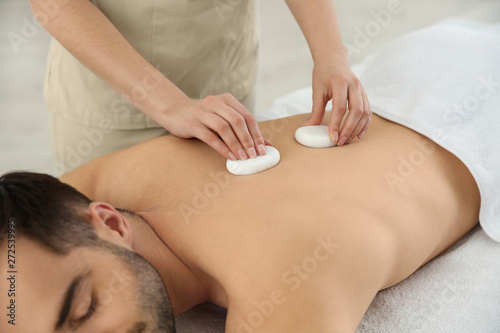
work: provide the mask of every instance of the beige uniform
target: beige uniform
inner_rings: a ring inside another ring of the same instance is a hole
[[[256,0],[92,0],[93,4],[99,8],[141,55],[191,98],[197,98],[229,92],[252,111],[257,64],[258,38]],[[69,170],[93,158],[168,133],[154,121],[136,108],[78,61],[57,41],[53,40],[50,48],[45,89],[46,104],[51,116],[54,148],[58,162],[55,168],[56,173]],[[133,91],[139,96],[148,88],[146,84]]]

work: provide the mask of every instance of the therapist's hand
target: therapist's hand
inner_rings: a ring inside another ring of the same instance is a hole
[[[165,123],[161,125],[174,135],[181,138],[197,138],[203,141],[226,158],[233,160],[239,159],[243,160],[266,154],[265,145],[272,145],[261,134],[254,116],[231,94],[227,93],[221,95],[211,96],[198,100],[186,98],[175,104],[165,117]]]
[[[325,112],[325,107],[328,101],[332,99],[333,107],[329,122],[329,133],[332,140],[340,146],[349,142],[356,137],[362,138],[368,128],[371,117],[371,109],[365,92],[359,80],[351,70],[348,61],[348,52],[342,41],[332,0],[305,1],[301,0],[285,0],[302,30],[309,46],[314,61],[313,80],[313,107],[311,115],[304,125],[318,125],[322,122]],[[342,127],[341,123],[348,106],[350,111]]]
[[[364,136],[369,126],[371,120],[372,114],[368,98],[360,81],[352,71],[345,57],[337,56],[332,56],[328,61],[315,63],[313,73],[313,108],[310,116],[304,125],[320,125],[324,117],[326,105],[328,101],[332,100],[332,110],[329,121],[329,134],[331,139],[340,146],[351,141],[356,137],[360,139]],[[349,106],[349,112],[342,127],[341,126],[342,120]]]
[[[226,158],[243,159],[265,153],[265,144],[271,144],[260,133],[255,119],[246,108],[242,105],[230,94],[208,97],[202,100],[191,100],[156,68],[137,52],[102,12],[88,0],[69,0],[49,19],[40,22],[75,58],[127,99],[140,110],[173,134],[183,138],[195,137],[204,141]],[[31,7],[36,17],[46,17],[46,0],[30,0]],[[135,90],[147,92],[145,96],[133,94]]]

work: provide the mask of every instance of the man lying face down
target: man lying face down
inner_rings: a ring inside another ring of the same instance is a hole
[[[101,238],[92,224],[110,212],[117,214],[114,210],[106,212],[111,207],[92,204],[90,200],[67,184],[62,183],[48,175],[23,173],[13,173],[2,178],[0,190],[3,199],[2,214],[2,255],[8,247],[12,264],[17,268],[19,282],[9,281],[9,288],[14,300],[12,309],[17,308],[18,319],[14,316],[9,317],[11,326],[1,332],[80,332],[84,326],[86,332],[169,332],[173,330],[173,316],[164,285],[156,270],[142,257],[125,244],[121,246]],[[96,326],[93,318],[105,315],[106,319]],[[106,311],[100,312],[105,307]]]
[[[480,197],[476,182],[465,165],[453,155],[425,137],[407,128],[374,115],[369,132],[361,142],[356,139],[346,146],[323,149],[306,148],[293,141],[293,132],[305,121],[307,114],[260,123],[261,130],[281,153],[281,162],[270,170],[251,176],[232,176],[225,170],[225,159],[200,141],[163,137],[97,159],[57,179],[46,175],[27,173],[9,173],[0,178],[2,278],[0,282],[0,304],[4,305],[15,299],[15,327],[4,316],[0,323],[1,332],[174,332],[173,317],[207,300],[228,309],[226,332],[354,332],[376,293],[402,280],[457,241],[478,223]],[[5,278],[8,248],[15,243],[15,297],[6,296],[13,285]],[[421,159],[418,165],[411,162],[417,151]],[[410,167],[412,172],[401,173]]]

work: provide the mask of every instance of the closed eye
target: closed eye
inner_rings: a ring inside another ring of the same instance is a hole
[[[95,313],[96,305],[96,298],[94,297],[92,297],[90,306],[89,307],[88,312],[78,320],[80,324],[86,321]]]
[[[69,322],[69,327],[71,331],[73,331],[83,324],[92,317],[96,310],[97,305],[97,301],[95,297],[92,296],[90,305],[88,310],[86,314],[79,318],[79,319]]]

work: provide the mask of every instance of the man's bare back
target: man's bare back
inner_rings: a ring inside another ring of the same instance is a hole
[[[252,176],[233,176],[226,171],[224,159],[202,142],[168,137],[159,138],[95,160],[61,177],[93,200],[107,202],[114,206],[140,213],[163,243],[158,250],[171,252],[184,266],[211,277],[216,285],[207,299],[229,309],[226,327],[229,332],[351,332],[355,330],[372,299],[378,291],[399,282],[459,239],[478,222],[480,198],[476,183],[467,168],[453,155],[416,132],[374,115],[369,132],[362,141],[356,140],[346,146],[326,149],[313,149],[300,146],[293,138],[293,132],[305,121],[307,114],[260,123],[261,131],[281,153],[281,163],[269,170]],[[163,276],[170,294],[175,293],[173,304],[175,314],[188,310],[194,303],[181,301],[180,291],[190,293],[174,282],[182,273]],[[136,250],[154,265],[160,259],[140,247]]]

